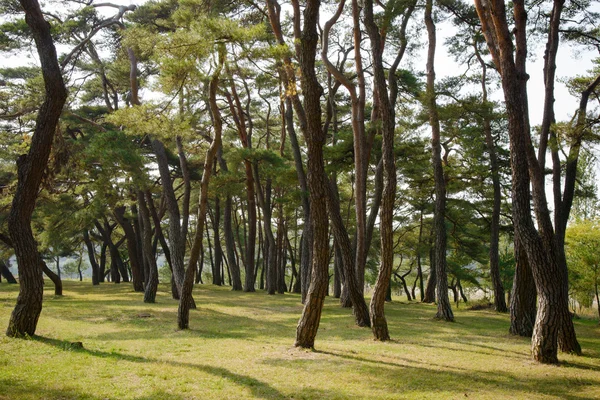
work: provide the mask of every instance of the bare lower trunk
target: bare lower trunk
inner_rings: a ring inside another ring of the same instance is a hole
[[[528,337],[532,336],[537,309],[536,304],[537,298],[535,284],[525,251],[521,249],[516,239],[515,241],[515,260],[516,262],[510,306],[510,325],[509,332],[514,335]]]
[[[152,234],[150,212],[147,205],[151,200],[151,193],[148,189],[146,192],[138,192],[138,202],[140,214],[140,218],[142,229],[142,252],[149,267],[144,294],[144,303],[155,303],[158,284],[158,271],[155,257],[154,257],[152,245]],[[158,228],[155,228],[155,232],[157,233]]]

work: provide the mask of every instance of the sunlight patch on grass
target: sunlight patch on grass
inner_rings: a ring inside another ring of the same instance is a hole
[[[240,293],[208,285],[195,288],[194,294],[198,308],[190,313],[190,331],[176,330],[177,301],[171,299],[167,286],[161,285],[156,304],[143,304],[142,293],[134,293],[127,284],[92,287],[90,282],[66,282],[63,298],[53,298],[51,285],[46,286],[45,302],[36,338],[21,340],[0,336],[0,399],[129,399],[343,399],[354,398],[387,399],[504,398],[575,399],[600,398],[600,330],[594,320],[576,320],[576,330],[584,351],[581,357],[561,354],[562,365],[546,366],[533,363],[529,356],[529,340],[508,335],[508,316],[488,311],[455,310],[457,323],[452,324],[433,320],[435,306],[397,301],[385,306],[393,341],[383,343],[374,341],[369,329],[355,327],[351,310],[340,308],[336,299],[327,298],[314,352],[293,347],[296,325],[302,309],[298,294],[269,296],[262,292]],[[6,326],[18,292],[14,286],[0,284],[0,326]],[[83,349],[74,348],[74,342],[82,342]]]

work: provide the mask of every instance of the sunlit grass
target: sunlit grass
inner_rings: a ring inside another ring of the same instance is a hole
[[[298,295],[269,296],[262,292],[240,293],[208,285],[196,287],[194,294],[199,309],[191,312],[190,331],[176,330],[177,301],[171,299],[167,286],[161,286],[156,305],[143,304],[142,294],[132,292],[131,286],[108,284],[93,288],[90,282],[66,282],[63,298],[54,298],[51,285],[46,286],[44,308],[35,338],[28,340],[12,339],[3,335],[18,292],[16,285],[0,284],[0,399],[230,399],[234,398],[299,399],[338,399],[359,398],[382,399],[438,399],[442,398],[525,399],[533,398],[578,399],[600,398],[600,328],[595,320],[576,320],[576,330],[584,351],[582,357],[560,354],[560,366],[537,365],[529,359],[529,340],[508,335],[508,316],[486,311],[455,310],[456,324],[434,321],[435,306],[397,301],[385,306],[393,342],[385,343],[374,342],[370,330],[355,326],[350,310],[339,308],[336,299],[327,299],[314,352],[294,348],[295,328],[302,309]],[[74,342],[82,342],[84,349],[77,349]]]

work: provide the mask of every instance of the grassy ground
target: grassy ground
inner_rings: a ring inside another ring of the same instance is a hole
[[[593,320],[576,320],[576,330],[584,352],[583,356],[560,355],[560,366],[538,365],[529,360],[529,340],[507,335],[508,317],[489,311],[456,310],[456,324],[434,321],[435,306],[397,302],[385,306],[393,342],[385,343],[373,342],[370,330],[354,326],[350,310],[339,308],[335,299],[327,299],[314,352],[294,348],[295,326],[302,309],[297,295],[268,296],[262,292],[246,294],[206,285],[195,288],[195,298],[200,309],[191,312],[191,331],[178,331],[175,324],[177,305],[162,285],[155,305],[143,304],[141,294],[132,292],[130,286],[106,284],[94,288],[92,284],[66,281],[63,298],[54,298],[51,286],[47,284],[43,310],[35,339],[24,340],[8,338],[3,334],[19,288],[2,283],[0,289],[0,399],[287,399],[453,399],[475,398],[492,399],[581,399],[600,398],[600,326]],[[82,342],[84,349],[77,349],[73,342]]]

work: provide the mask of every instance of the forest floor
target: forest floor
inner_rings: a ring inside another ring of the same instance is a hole
[[[161,285],[156,304],[143,304],[141,293],[134,293],[129,284],[92,286],[90,282],[64,281],[64,297],[54,297],[52,285],[46,284],[44,307],[35,337],[26,340],[8,338],[4,334],[18,291],[17,285],[0,284],[0,399],[343,399],[473,399],[600,399],[600,327],[597,320],[583,319],[575,321],[577,334],[583,350],[583,356],[559,355],[561,362],[558,366],[540,365],[530,360],[530,340],[508,335],[509,317],[489,310],[469,311],[462,307],[455,311],[456,323],[446,323],[434,320],[435,306],[397,300],[385,306],[392,341],[384,343],[373,341],[370,329],[355,327],[351,310],[339,308],[336,298],[327,298],[314,352],[293,347],[296,324],[302,310],[299,295],[268,296],[263,292],[241,293],[209,285],[196,286],[194,295],[199,308],[190,313],[190,331],[176,330],[177,301],[171,299],[166,286]]]

